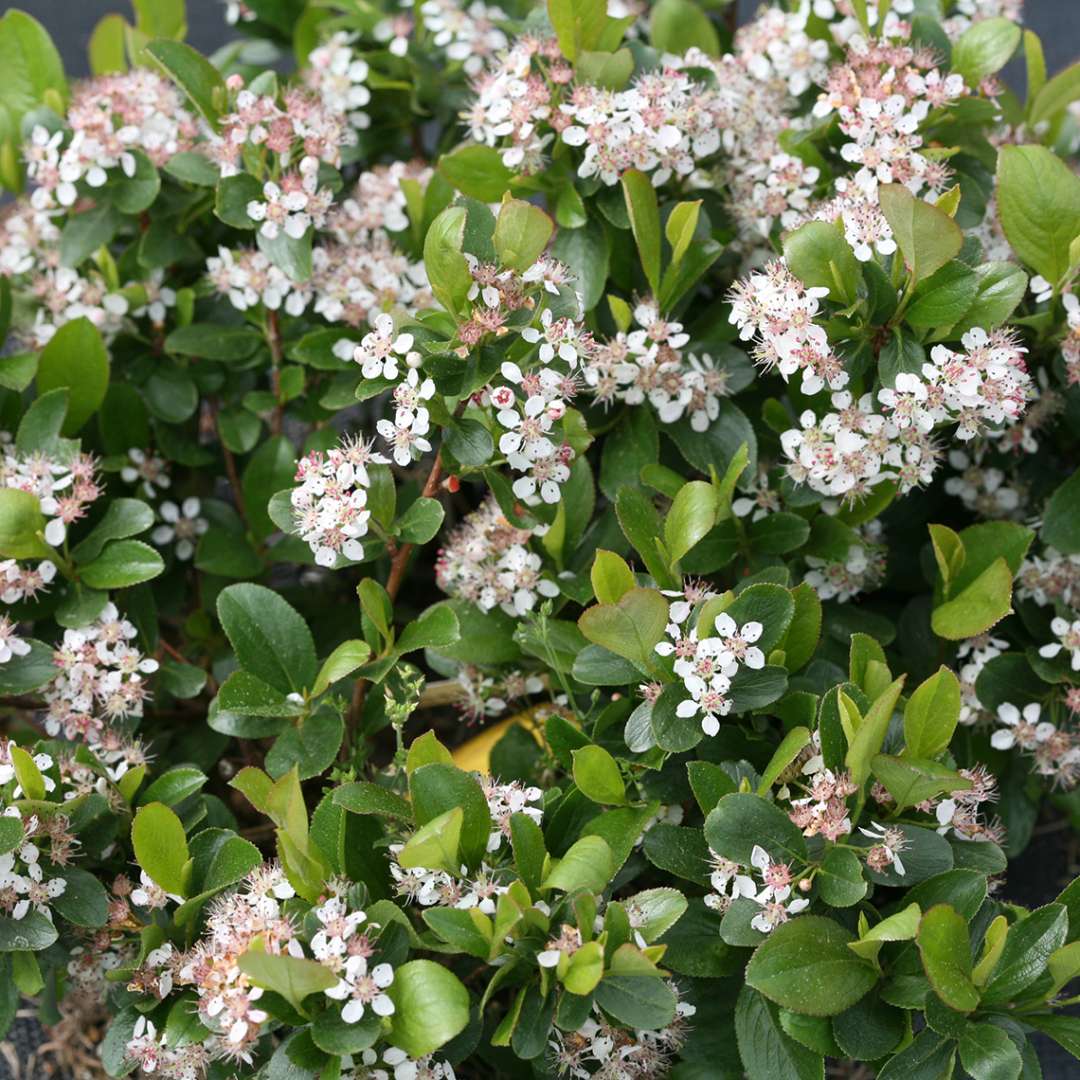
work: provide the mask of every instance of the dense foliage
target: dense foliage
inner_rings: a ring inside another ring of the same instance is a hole
[[[186,44],[183,0],[134,0],[134,15],[104,18],[90,42],[91,79],[69,83],[45,29],[17,9],[0,18],[0,181],[17,196],[0,213],[0,684],[9,737],[0,744],[0,1028],[10,1024],[21,994],[39,997],[44,1020],[109,1018],[100,1056],[108,1074],[299,1080],[525,1077],[813,1080],[831,1060],[892,1080],[1037,1078],[1034,1031],[1080,1055],[1070,982],[1080,973],[1080,880],[1037,911],[1005,901],[999,889],[1044,804],[1080,824],[1080,294],[1079,65],[1051,78],[1016,0],[823,0],[766,8],[740,31],[717,0],[507,1],[234,0],[226,12],[242,36],[207,60]],[[1026,96],[1006,90],[997,73],[1017,55]]]

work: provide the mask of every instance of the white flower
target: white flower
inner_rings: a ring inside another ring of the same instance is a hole
[[[209,522],[200,516],[201,508],[200,500],[190,496],[179,505],[171,501],[164,501],[158,510],[164,523],[155,528],[151,535],[155,545],[165,546],[175,541],[175,553],[177,558],[182,561],[190,560],[194,554],[196,542],[209,528]]]
[[[1041,646],[1038,651],[1040,656],[1048,659],[1056,657],[1063,649],[1071,654],[1071,667],[1073,671],[1080,671],[1080,619],[1071,622],[1061,617],[1055,617],[1051,623],[1051,631],[1058,637],[1060,641]]]
[[[393,380],[398,379],[398,362],[402,357],[412,367],[419,361],[419,353],[412,353],[413,334],[404,333],[395,335],[393,317],[384,313],[375,317],[373,330],[366,334],[354,351],[353,358],[361,367],[362,373],[366,379],[383,378]]]
[[[343,975],[337,985],[324,991],[327,997],[344,1002],[341,1015],[345,1023],[352,1024],[360,1020],[368,1005],[377,1016],[389,1016],[395,1012],[394,1001],[383,991],[394,982],[393,967],[387,963],[376,964],[369,973],[366,956],[356,955],[349,957],[345,962]]]
[[[1033,750],[1040,743],[1044,742],[1054,734],[1056,729],[1053,724],[1045,721],[1040,722],[1041,706],[1037,703],[1028,704],[1022,711],[1010,703],[1004,703],[997,709],[997,716],[1006,727],[998,729],[991,737],[991,745],[997,750],[1007,750],[1017,745],[1026,750]]]

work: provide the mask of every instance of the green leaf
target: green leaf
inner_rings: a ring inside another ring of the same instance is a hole
[[[541,889],[545,891],[552,889],[568,892],[583,889],[598,893],[602,892],[610,881],[614,868],[611,850],[607,842],[598,836],[585,836],[575,842],[561,859],[554,860],[547,876],[542,883]]]
[[[459,979],[445,967],[428,960],[413,960],[395,969],[393,982],[387,991],[395,1006],[388,1038],[392,1045],[402,1048],[413,1058],[420,1058],[444,1045],[465,1028],[469,1021],[470,1005],[468,992]]]
[[[931,618],[932,630],[940,637],[956,641],[976,636],[990,629],[1011,611],[1013,572],[1004,558],[1000,556],[957,596],[934,608]]]
[[[582,50],[589,50],[597,45],[608,21],[606,5],[602,0],[548,0],[547,6],[548,16],[556,34],[560,49],[565,57],[573,63]]]
[[[16,778],[26,798],[35,801],[43,801],[46,796],[46,787],[44,779],[32,755],[20,746],[9,744],[9,754]]]
[[[706,818],[704,830],[709,847],[719,855],[749,867],[754,845],[760,845],[776,860],[804,862],[807,857],[806,843],[802,833],[779,807],[758,795],[747,793],[733,793],[724,796]]]
[[[373,783],[363,781],[344,784],[333,791],[333,802],[351,813],[396,817],[408,822],[413,820],[412,808],[407,801],[388,789]]]
[[[398,856],[398,863],[405,868],[419,867],[432,870],[441,869],[452,874],[460,873],[460,838],[464,814],[460,807],[456,807],[430,820],[416,831],[405,844]]]
[[[593,802],[609,805],[620,805],[626,802],[625,786],[618,764],[608,751],[597,745],[589,745],[572,751],[574,781],[581,792]]]
[[[171,77],[186,94],[196,109],[212,128],[216,128],[226,93],[221,75],[213,65],[195,50],[181,42],[163,39],[150,42],[146,47],[146,51],[167,76]]]
[[[716,30],[705,11],[691,0],[660,0],[652,9],[649,26],[649,39],[653,48],[682,56],[689,49],[696,46],[709,56],[718,57],[721,53],[720,41]]]
[[[496,221],[493,243],[501,265],[523,272],[533,265],[546,248],[554,230],[554,222],[542,209],[527,202],[505,196]]]
[[[704,481],[691,481],[682,487],[675,497],[664,521],[664,538],[671,564],[675,564],[709,532],[718,519],[719,497],[716,486]]]
[[[905,315],[906,320],[911,327],[930,328],[950,327],[957,323],[971,307],[979,288],[979,278],[973,270],[958,260],[952,260],[920,284]]]
[[[1080,469],[1076,469],[1053,493],[1045,506],[1041,534],[1044,543],[1067,555],[1080,553]]]
[[[632,662],[644,671],[652,670],[656,664],[655,646],[663,637],[667,623],[668,603],[657,590],[634,587],[623,594],[615,604],[600,604],[586,610],[578,619],[578,627],[589,640]]]
[[[962,1065],[974,1080],[1017,1080],[1024,1069],[1020,1053],[1006,1031],[990,1023],[969,1024],[959,1041],[959,1052]]]
[[[186,869],[189,857],[184,828],[180,820],[172,810],[160,803],[152,803],[139,808],[132,822],[131,837],[136,859],[143,870],[166,892],[183,896],[187,890]]]
[[[802,915],[776,928],[755,951],[746,969],[746,983],[780,1005],[794,1012],[819,1016],[832,1016],[844,1011],[864,996],[877,981],[878,975],[874,967],[851,952],[847,947],[853,936],[832,920],[816,915]]]
[[[455,206],[442,211],[433,221],[427,232],[424,243],[424,264],[435,296],[446,310],[456,316],[461,312],[472,284],[472,278],[468,264],[461,252],[467,218],[467,212],[464,206]]]
[[[187,33],[187,24],[184,0],[132,0],[132,5],[135,11],[137,29],[150,38],[161,37],[182,40]]]
[[[819,893],[823,901],[831,907],[849,907],[860,902],[867,893],[868,886],[863,876],[862,864],[857,855],[849,849],[830,846],[825,855],[816,879]]]
[[[72,556],[78,564],[97,559],[108,541],[128,538],[144,532],[154,524],[154,513],[150,506],[141,500],[129,498],[117,498],[108,504],[105,514],[87,537],[73,548]]]
[[[916,940],[926,973],[935,991],[945,1004],[958,1012],[969,1013],[979,1005],[979,993],[972,980],[972,965],[971,948],[966,921],[955,909],[946,904],[939,904],[926,911],[921,920]]]
[[[243,327],[222,327],[207,323],[191,323],[173,330],[165,339],[165,349],[174,354],[226,362],[247,360],[263,342],[262,336],[251,328]]]
[[[974,298],[961,319],[950,329],[950,336],[957,337],[976,326],[989,330],[995,328],[1005,322],[1023,299],[1028,285],[1028,276],[1014,263],[994,261],[975,268],[977,288]]]
[[[50,901],[51,907],[72,925],[96,929],[106,925],[109,911],[109,896],[100,881],[92,873],[74,866],[56,867],[55,875],[60,877],[67,883],[64,892]]]
[[[683,202],[676,204],[669,215],[665,224],[665,235],[671,248],[671,263],[676,266],[682,260],[694,238],[699,219],[702,199],[691,202]]]
[[[872,758],[881,750],[892,715],[904,684],[905,676],[901,676],[875,699],[866,715],[861,720],[853,735],[849,737],[849,745],[845,761],[855,783],[861,786],[870,775]]]
[[[791,729],[785,736],[776,750],[762,774],[757,793],[762,796],[767,795],[772,786],[810,741],[811,733],[808,728],[799,726]]]
[[[589,312],[599,303],[607,283],[609,268],[610,245],[607,233],[602,223],[594,217],[587,220],[582,227],[572,229],[564,228],[559,230],[551,247],[552,255],[567,265],[575,276],[574,286],[581,296],[583,312]]]
[[[903,184],[887,184],[878,188],[881,209],[892,230],[908,271],[917,282],[927,278],[959,253],[963,243],[963,234],[956,222],[940,209],[915,197]]]
[[[318,669],[313,639],[304,619],[278,594],[262,586],[243,583],[226,587],[217,598],[217,614],[239,662],[244,669],[284,694],[301,691],[314,684]]]
[[[735,1010],[735,1030],[740,1060],[749,1080],[824,1080],[824,1063],[822,1055],[789,1036],[782,1027],[776,1006],[761,994],[744,985],[739,994]]]
[[[810,221],[788,234],[783,241],[784,256],[793,274],[808,287],[827,288],[832,300],[846,306],[854,303],[858,296],[858,287],[862,277],[860,266],[842,232],[836,225],[821,221]]]
[[[52,681],[56,674],[56,668],[53,662],[53,648],[35,639],[23,639],[30,647],[30,651],[24,656],[13,656],[4,664],[0,666],[0,695],[19,695],[28,693],[37,689]]]
[[[256,986],[278,993],[297,1010],[302,1010],[302,1001],[311,994],[321,992],[337,985],[338,977],[330,968],[314,960],[305,959],[285,954],[276,955],[265,952],[262,948],[253,945],[238,958],[237,966]]]
[[[59,935],[53,924],[47,917],[36,910],[32,910],[20,920],[0,916],[0,953],[7,953],[28,950],[36,952],[43,950],[55,943]]]
[[[284,730],[265,757],[266,770],[274,777],[279,778],[295,767],[302,781],[322,774],[332,765],[339,752],[344,734],[344,723],[340,712],[332,706],[326,706]]]
[[[1012,248],[1025,263],[1053,284],[1059,282],[1071,265],[1070,245],[1080,232],[1080,180],[1063,161],[1045,147],[1006,145],[999,150],[997,168],[997,201],[1002,228]]]
[[[68,410],[61,432],[66,436],[74,435],[97,410],[104,399],[109,380],[109,359],[99,331],[86,317],[80,317],[62,325],[42,350],[39,360],[36,379],[39,395],[61,387],[69,388]]]
[[[636,587],[636,582],[633,574],[626,562],[618,554],[599,548],[595,555],[590,577],[594,593],[599,603],[606,605],[616,604],[627,593]]]
[[[442,524],[445,514],[441,503],[436,499],[421,496],[412,502],[403,514],[398,518],[393,527],[393,533],[406,543],[425,544],[436,535]]]
[[[879,754],[872,759],[872,773],[886,787],[899,809],[920,804],[939,795],[967,789],[971,783],[954,770],[929,760],[906,756],[901,757]]]
[[[463,818],[460,836],[460,859],[470,868],[478,867],[484,855],[492,827],[487,801],[477,780],[470,774],[452,765],[436,762],[423,765],[413,771],[409,780],[414,814],[418,824],[423,825],[456,807],[462,810]]]
[[[1001,957],[983,993],[984,1004],[999,1005],[1014,1000],[1045,971],[1050,956],[1065,943],[1068,934],[1069,920],[1067,909],[1061,904],[1053,903],[1033,911],[1010,927]]]
[[[114,540],[108,542],[99,556],[81,568],[80,576],[83,583],[95,589],[105,590],[129,587],[154,578],[164,571],[164,561],[155,549],[140,541],[132,540]]]
[[[1044,84],[1035,94],[1031,102],[1028,123],[1032,128],[1046,121],[1051,120],[1072,102],[1080,98],[1080,63],[1074,63],[1060,72]]]
[[[918,758],[933,759],[948,748],[959,717],[961,702],[961,689],[958,679],[950,669],[942,665],[935,674],[926,679],[911,695],[904,711],[905,753]]]
[[[140,795],[139,802],[143,805],[154,802],[158,802],[169,807],[176,805],[197,792],[207,783],[207,777],[200,769],[189,766],[178,766],[167,770],[157,777]]]
[[[48,556],[51,550],[41,537],[46,523],[40,508],[39,498],[17,488],[0,488],[0,554],[14,558],[24,558]]]
[[[465,143],[439,158],[438,171],[461,193],[486,203],[499,202],[515,174],[503,164],[500,152],[494,148],[476,143]]]
[[[645,276],[654,295],[659,291],[661,267],[661,239],[660,220],[656,192],[648,176],[639,170],[631,169],[622,174],[621,182],[627,210]]]
[[[1003,17],[994,17],[981,20],[970,26],[952,45],[952,69],[963,76],[968,85],[974,88],[984,79],[1000,70],[1014,54],[1021,41],[1021,29],[1015,22]]]
[[[461,635],[460,625],[454,608],[445,603],[439,603],[424,611],[419,618],[405,627],[398,640],[396,651],[399,656],[410,651],[425,648],[444,650],[456,643]]]
[[[332,684],[345,677],[368,660],[371,652],[370,646],[362,640],[356,639],[343,642],[335,648],[322,664],[311,691],[313,697],[323,694]]]
[[[603,1009],[621,1023],[637,1029],[656,1030],[666,1027],[674,1017],[677,1000],[674,992],[667,982],[655,976],[609,975],[598,984],[595,993],[595,1001]]]
[[[46,102],[46,92],[53,91],[64,104],[67,99],[67,88],[62,61],[47,31],[38,21],[24,11],[9,8],[0,20],[0,69],[5,73],[0,85],[0,109],[5,110],[13,134],[18,131],[24,114]]]

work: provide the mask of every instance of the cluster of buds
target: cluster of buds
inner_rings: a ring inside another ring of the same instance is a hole
[[[131,642],[137,637],[137,628],[120,614],[110,601],[94,622],[78,629],[67,629],[52,657],[58,672],[44,690],[47,709],[44,726],[51,737],[62,733],[66,739],[85,741],[92,750],[100,746],[107,750],[112,746],[105,736],[109,725],[129,717],[140,717],[149,691],[144,678],[158,669],[158,660],[143,655]]]
[[[318,566],[334,567],[339,557],[360,562],[365,555],[361,538],[367,534],[370,512],[367,508],[367,494],[370,481],[367,466],[374,463],[386,463],[386,459],[371,450],[371,445],[358,438],[345,438],[339,446],[326,452],[313,451],[298,462],[295,478],[299,486],[293,489],[290,497],[298,532],[311,549]]]
[[[485,612],[498,607],[514,617],[522,615],[534,609],[539,596],[554,597],[560,592],[555,582],[543,576],[541,558],[527,546],[532,536],[539,535],[538,530],[515,527],[507,520],[494,497],[490,496],[476,510],[472,511],[450,535],[444,547],[439,550],[436,561],[436,582],[445,593],[471,602]]]

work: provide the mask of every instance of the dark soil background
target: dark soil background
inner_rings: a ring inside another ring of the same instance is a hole
[[[1035,828],[1030,845],[1009,866],[1008,878],[1002,891],[1003,898],[1034,908],[1053,899],[1072,878],[1080,872],[1080,841],[1064,819],[1048,810]],[[22,0],[19,5],[43,22],[57,44],[69,75],[88,75],[86,48],[92,30],[102,15],[126,8],[122,0]],[[1080,57],[1080,0],[1025,0],[1025,24],[1041,37],[1051,75]],[[21,1015],[6,1043],[0,1043],[0,1080],[38,1080],[55,1075],[46,1056],[35,1053],[45,1037],[33,1017]],[[236,35],[234,29],[225,24],[223,0],[188,0],[189,43],[208,53]],[[1045,1080],[1064,1080],[1080,1076],[1080,1065],[1048,1040],[1039,1040],[1039,1052]],[[1015,63],[1005,71],[1009,82],[1017,91],[1023,91],[1023,66]],[[759,7],[758,0],[738,0],[740,22],[750,18]]]

